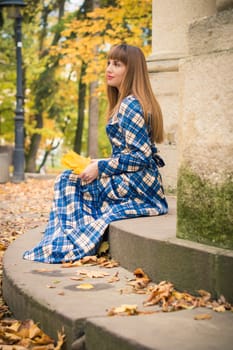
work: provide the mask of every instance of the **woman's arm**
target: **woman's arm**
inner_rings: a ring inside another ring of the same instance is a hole
[[[119,122],[125,142],[125,151],[118,156],[107,160],[102,160],[98,161],[98,166],[99,174],[109,176],[125,172],[134,172],[139,170],[148,165],[151,159],[151,145],[144,117],[143,116],[141,107],[138,101],[136,99],[127,104],[127,103],[123,101],[120,107],[119,112]]]

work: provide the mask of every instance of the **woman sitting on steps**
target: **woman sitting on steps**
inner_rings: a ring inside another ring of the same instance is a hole
[[[23,254],[24,259],[48,263],[58,263],[77,260],[96,253],[106,228],[112,221],[143,216],[161,215],[167,213],[168,208],[158,167],[163,166],[163,161],[158,155],[155,143],[163,142],[163,121],[160,107],[153,94],[149,79],[145,58],[141,50],[137,47],[121,44],[112,48],[109,53],[106,71],[107,90],[109,106],[106,130],[112,146],[112,154],[110,159],[93,160],[79,176],[69,170],[63,172],[56,180],[54,199],[47,227],[40,243],[32,249]]]

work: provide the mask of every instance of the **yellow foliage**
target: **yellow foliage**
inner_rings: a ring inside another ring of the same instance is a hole
[[[55,52],[63,54],[62,64],[68,63],[77,68],[81,60],[87,64],[86,76],[83,81],[88,84],[102,77],[105,70],[106,58],[106,53],[110,46],[124,42],[141,47],[145,54],[149,54],[150,50],[150,42],[145,40],[145,27],[151,32],[152,18],[152,0],[116,0],[116,7],[95,8],[94,10],[86,14],[86,19],[75,19],[68,23],[62,34],[66,38]],[[76,33],[75,37],[70,38],[70,33]]]
[[[83,172],[86,167],[90,164],[91,160],[88,156],[88,158],[84,157],[73,151],[70,151],[62,157],[61,161],[62,165],[72,170],[75,174],[79,174]]]

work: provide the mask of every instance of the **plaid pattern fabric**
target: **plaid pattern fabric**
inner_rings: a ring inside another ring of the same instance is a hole
[[[106,130],[112,145],[112,158],[98,161],[99,175],[96,180],[89,184],[79,179],[77,175],[69,171],[63,172],[57,179],[55,183],[55,191],[53,204],[47,227],[41,242],[36,247],[24,253],[24,259],[50,263],[59,263],[63,261],[72,261],[80,259],[87,255],[94,255],[97,250],[107,226],[113,221],[141,216],[161,215],[167,213],[168,208],[162,185],[161,177],[157,167],[164,165],[162,159],[158,156],[156,146],[151,144],[148,129],[145,123],[141,106],[136,98],[128,95],[121,104],[118,114],[112,117],[107,125]]]

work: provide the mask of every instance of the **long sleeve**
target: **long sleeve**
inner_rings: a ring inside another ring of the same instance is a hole
[[[151,145],[142,109],[137,99],[133,98],[130,99],[126,98],[121,104],[117,115],[119,122],[119,129],[121,133],[121,140],[122,144],[119,148],[119,153],[115,152],[112,159],[98,161],[99,174],[109,176],[119,174],[125,172],[134,172],[140,170],[149,165],[151,158]]]

